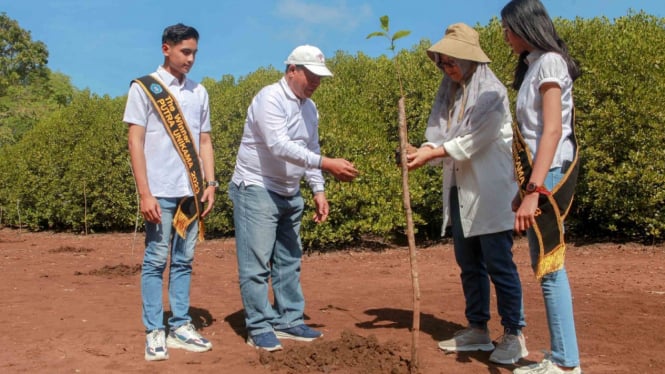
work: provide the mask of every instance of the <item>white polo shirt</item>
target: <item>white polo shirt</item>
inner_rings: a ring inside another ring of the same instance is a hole
[[[574,156],[574,149],[571,137],[572,133],[571,120],[573,105],[572,91],[573,87],[573,82],[569,74],[567,65],[562,56],[554,52],[532,51],[527,57],[529,66],[517,96],[516,111],[516,118],[520,126],[521,133],[535,161],[537,157],[537,150],[543,130],[542,97],[539,90],[544,83],[554,82],[561,88],[562,114],[562,134],[552,164],[549,168],[561,167],[563,161],[572,160]]]
[[[283,196],[292,196],[298,193],[302,176],[306,179],[314,192],[324,191],[324,180],[319,165],[321,161],[318,128],[319,118],[315,103],[309,99],[300,99],[293,93],[284,77],[279,81],[263,88],[253,99],[248,109],[242,139],[237,156],[235,170],[231,181],[237,185],[258,185]]]
[[[146,127],[144,149],[146,161],[147,174],[150,191],[154,197],[180,197],[193,195],[187,170],[162,122],[158,113],[141,87],[136,83],[132,83],[129,90],[126,107],[123,118],[124,123]],[[195,147],[199,151],[200,133],[211,131],[208,94],[203,86],[191,80],[186,78],[182,84],[171,74],[159,66],[156,73],[158,77],[168,89],[177,101],[191,133]]]

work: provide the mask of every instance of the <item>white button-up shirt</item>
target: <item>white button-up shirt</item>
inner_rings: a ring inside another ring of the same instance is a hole
[[[321,161],[318,130],[318,112],[314,102],[309,99],[300,99],[291,91],[284,76],[280,81],[265,87],[254,97],[248,109],[242,138],[237,157],[235,169],[232,180],[236,185],[258,185],[283,196],[293,196],[299,191],[300,181],[304,176],[314,192],[324,191],[324,180],[319,166]]]
[[[171,139],[159,115],[144,90],[136,83],[132,83],[129,90],[123,121],[127,123],[145,127],[145,137],[144,150],[149,188],[154,197],[181,197],[193,195],[188,172]],[[187,123],[195,146],[198,152],[200,141],[200,132],[211,132],[208,93],[203,86],[187,78],[181,83],[173,76],[159,65],[156,75],[175,98]]]

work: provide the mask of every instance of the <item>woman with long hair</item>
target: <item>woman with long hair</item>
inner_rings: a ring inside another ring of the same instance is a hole
[[[518,232],[527,232],[532,266],[542,289],[550,335],[551,353],[546,354],[543,360],[535,364],[515,369],[515,374],[581,373],[578,347],[573,312],[571,289],[564,265],[565,245],[563,239],[563,221],[571,204],[578,168],[577,146],[574,131],[573,81],[580,76],[579,68],[568,52],[566,43],[560,38],[548,13],[539,0],[512,0],[502,9],[501,16],[505,40],[519,57],[512,86],[517,90],[516,117],[518,127],[514,130],[513,153],[519,190],[513,201],[515,216],[514,229]]]

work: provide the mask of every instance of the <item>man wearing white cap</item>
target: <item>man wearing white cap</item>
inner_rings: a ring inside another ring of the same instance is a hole
[[[304,324],[304,298],[300,282],[301,256],[300,226],[304,208],[304,202],[300,192],[300,181],[304,177],[313,193],[316,210],[313,219],[318,223],[325,221],[330,210],[325,194],[322,171],[327,171],[341,181],[351,181],[359,174],[354,165],[345,159],[324,157],[320,153],[318,130],[318,112],[315,104],[310,98],[321,82],[321,77],[333,75],[325,64],[324,54],[317,47],[304,45],[294,49],[285,62],[286,68],[284,76],[276,83],[266,86],[254,97],[249,107],[233,176],[229,188],[229,194],[234,206],[234,220],[240,288],[248,334],[247,344],[270,352],[283,348],[278,338],[309,341],[322,337],[322,333]],[[271,280],[275,304],[269,301],[269,286]]]

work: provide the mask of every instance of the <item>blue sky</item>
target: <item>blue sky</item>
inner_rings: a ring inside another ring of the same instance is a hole
[[[161,53],[161,33],[165,26],[180,22],[196,27],[201,35],[197,60],[189,78],[199,81],[205,76],[218,80],[225,74],[242,77],[262,67],[274,66],[281,70],[285,59],[294,47],[301,44],[316,44],[328,57],[340,50],[353,55],[360,51],[373,57],[389,52],[385,40],[365,38],[367,34],[379,30],[379,16],[390,16],[392,32],[403,29],[410,30],[411,35],[398,41],[398,48],[410,48],[423,38],[435,42],[442,36],[447,25],[457,22],[486,25],[508,0],[466,0],[456,1],[434,0],[272,0],[111,0],[0,0],[0,9],[31,33],[32,39],[45,42],[50,53],[48,67],[69,76],[75,86],[81,89],[87,88],[99,95],[121,96],[125,94],[131,79],[153,71],[163,60]],[[611,20],[626,15],[629,9],[646,12],[659,17],[665,17],[665,3],[661,0],[543,0],[551,16],[567,18],[605,16]]]

